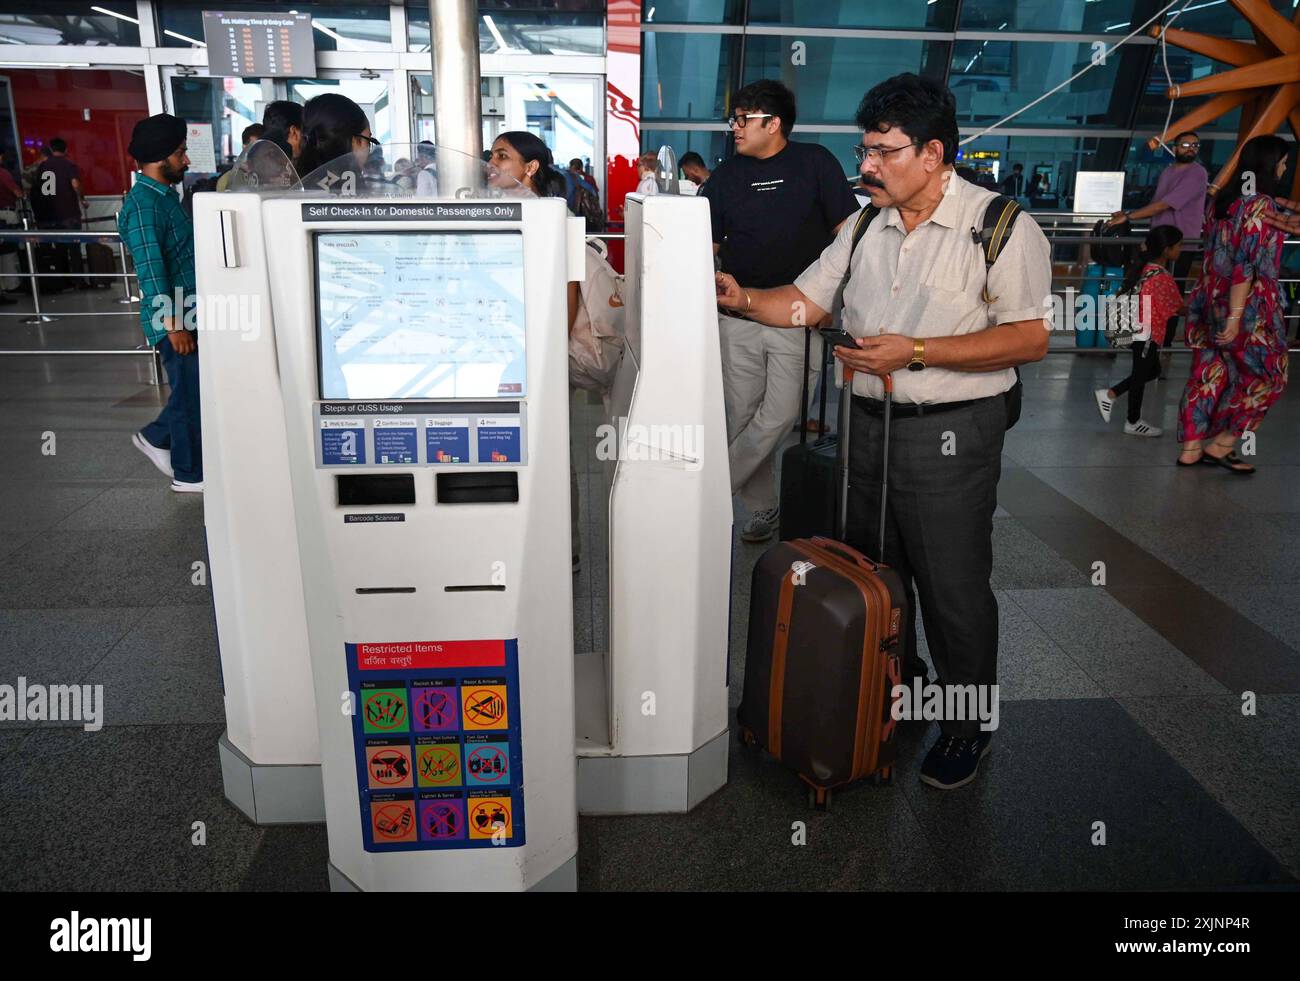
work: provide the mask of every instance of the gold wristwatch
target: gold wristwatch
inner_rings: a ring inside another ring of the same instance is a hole
[[[918,371],[922,370],[926,367],[925,356],[925,343],[923,339],[914,339],[913,354],[911,360],[907,363],[906,368],[911,371]]]

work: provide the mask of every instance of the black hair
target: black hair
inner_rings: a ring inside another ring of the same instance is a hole
[[[270,102],[265,108],[262,121],[265,129],[262,137],[287,145],[287,136],[290,129],[295,126],[301,131],[303,127],[304,112],[302,106],[296,102],[284,100]]]
[[[796,102],[794,94],[790,89],[779,81],[768,79],[760,79],[745,86],[735,92],[731,100],[732,111],[739,109],[749,109],[779,117],[780,121],[780,130],[783,136],[788,138],[796,121]]]
[[[369,121],[361,107],[351,99],[337,93],[324,93],[313,98],[303,107],[302,124],[303,140],[301,153],[297,162],[298,173],[305,176],[321,166],[349,154],[352,150],[352,141],[370,126]]]
[[[576,157],[569,160],[569,169],[573,169],[584,170],[584,164],[581,158]]]
[[[702,157],[699,153],[692,151],[688,151],[679,159],[679,166],[683,168],[693,165],[706,169],[706,165]]]
[[[1278,193],[1281,181],[1274,175],[1279,162],[1287,157],[1289,150],[1288,142],[1276,135],[1261,135],[1247,141],[1241,149],[1237,164],[1232,175],[1214,196],[1214,216],[1221,220],[1227,217],[1230,207],[1243,195],[1247,180],[1253,183],[1255,193],[1274,196]]]
[[[943,144],[943,164],[954,163],[958,141],[958,130],[955,98],[949,88],[910,72],[894,76],[876,85],[865,94],[857,110],[856,123],[864,132],[879,132],[882,127],[899,129],[919,147],[936,139]]]
[[[530,181],[525,174],[525,183],[532,184],[531,188],[539,197],[556,196],[565,197],[565,187],[560,188],[558,196],[555,192],[555,184],[551,179],[553,164],[552,152],[538,136],[525,131],[509,131],[499,134],[498,139],[504,139],[522,157],[525,165],[536,160],[539,164],[539,169]],[[555,175],[563,185],[563,178]]]
[[[67,149],[67,143],[61,138],[56,137],[50,140],[48,144],[50,151],[57,153],[65,153]]]
[[[265,132],[265,128],[262,124],[254,123],[244,128],[241,134],[241,144],[246,145],[253,140],[261,138]]]
[[[1017,161],[1012,168],[1013,172],[1015,171],[1019,171],[1023,172],[1023,164]]]
[[[1143,243],[1130,247],[1123,280],[1119,292],[1123,294],[1130,293],[1136,286],[1147,263],[1157,261],[1162,253],[1170,247],[1182,241],[1184,234],[1174,225],[1162,225],[1150,229]]]
[[[1173,143],[1176,144],[1185,137],[1190,136],[1200,136],[1196,131],[1184,131],[1177,134],[1173,139]]]
[[[553,166],[547,169],[545,180],[546,187],[544,196],[551,197],[556,197],[567,200],[568,182],[559,169]]]

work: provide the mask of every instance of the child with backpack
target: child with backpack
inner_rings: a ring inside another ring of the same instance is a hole
[[[1182,233],[1174,224],[1151,228],[1143,243],[1132,251],[1118,295],[1121,305],[1115,315],[1133,328],[1132,368],[1128,377],[1112,387],[1095,390],[1094,394],[1099,413],[1105,422],[1110,422],[1114,399],[1127,392],[1128,404],[1124,434],[1144,437],[1160,437],[1163,430],[1142,420],[1141,413],[1145,384],[1159,375],[1159,354],[1170,321],[1185,311],[1186,306],[1176,281],[1169,270],[1181,251]],[[1135,311],[1137,316],[1132,318],[1122,317],[1120,312]]]

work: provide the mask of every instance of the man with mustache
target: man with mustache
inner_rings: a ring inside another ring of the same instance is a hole
[[[857,347],[835,347],[835,358],[854,370],[849,453],[850,487],[847,541],[872,556],[879,536],[884,376],[892,376],[894,395],[884,559],[906,583],[909,610],[903,632],[903,684],[925,672],[916,652],[916,595],[940,686],[996,685],[999,606],[991,588],[992,528],[1008,409],[1006,394],[1015,384],[1014,366],[1043,358],[1049,342],[1045,314],[1051,294],[1050,248],[1038,225],[1026,214],[1015,221],[995,262],[987,271],[979,233],[995,193],[963,180],[953,172],[958,138],[955,98],[945,86],[905,73],[866,92],[856,117],[864,136],[855,149],[876,213],[853,250],[856,218],[850,220],[820,256],[789,285],[758,290],[717,273],[718,303],[773,327],[792,327],[792,310],[805,306],[809,323],[829,312],[847,271],[842,321]],[[991,738],[976,719],[943,719],[940,737],[923,762],[921,781],[942,790],[972,782]]]
[[[159,351],[171,391],[166,405],[158,418],[132,437],[133,445],[172,481],[171,490],[181,493],[201,493],[203,489],[197,337],[184,323],[186,312],[192,310],[196,284],[193,225],[174,189],[182,181],[190,162],[186,152],[187,127],[185,121],[169,114],[158,114],[136,123],[128,151],[141,167],[118,215],[118,230],[134,261],[141,296],[140,307],[141,325],[147,341]]]
[[[793,92],[777,81],[759,80],[735,92],[730,124],[737,155],[721,163],[698,192],[710,201],[714,246],[721,268],[747,284],[771,288],[789,282],[816,257],[859,206],[840,166],[822,145],[789,141],[796,114]],[[749,543],[770,539],[780,523],[773,463],[777,447],[798,418],[804,379],[804,331],[770,331],[747,319],[743,309],[719,314],[719,322],[732,487],[751,515],[740,536]],[[813,336],[809,358],[809,375],[815,377],[822,360],[821,339]],[[804,322],[815,326],[816,317]]]

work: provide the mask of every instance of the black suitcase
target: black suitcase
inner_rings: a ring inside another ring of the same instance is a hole
[[[813,440],[808,440],[807,387],[807,366],[810,350],[811,329],[806,327],[804,386],[800,419],[800,434],[799,443],[785,450],[781,456],[779,540],[786,541],[794,539],[833,535],[837,503],[836,458],[839,441],[837,434],[824,434]],[[824,433],[828,383],[826,353],[824,349],[821,371],[821,385],[819,403],[819,429]]]
[[[37,244],[32,248],[38,274],[66,274],[71,270],[66,244]],[[72,279],[63,275],[46,278],[38,278],[38,289],[43,294],[58,292],[71,288]]]
[[[91,242],[86,245],[86,262],[89,274],[88,281],[93,288],[99,289],[110,288],[113,284],[113,276],[120,276],[122,272],[117,253],[107,244]]]
[[[753,572],[743,696],[737,713],[744,744],[761,746],[808,784],[810,802],[821,809],[828,808],[832,789],[869,776],[878,782],[890,782],[896,757],[895,691],[901,683],[900,642],[907,601],[899,574],[840,542],[816,536],[777,544],[762,555]],[[848,481],[847,444],[852,373],[846,370],[839,429],[846,441],[837,461],[840,488],[837,530],[846,522]],[[891,386],[886,378],[885,426],[880,549],[883,553],[887,483]]]

